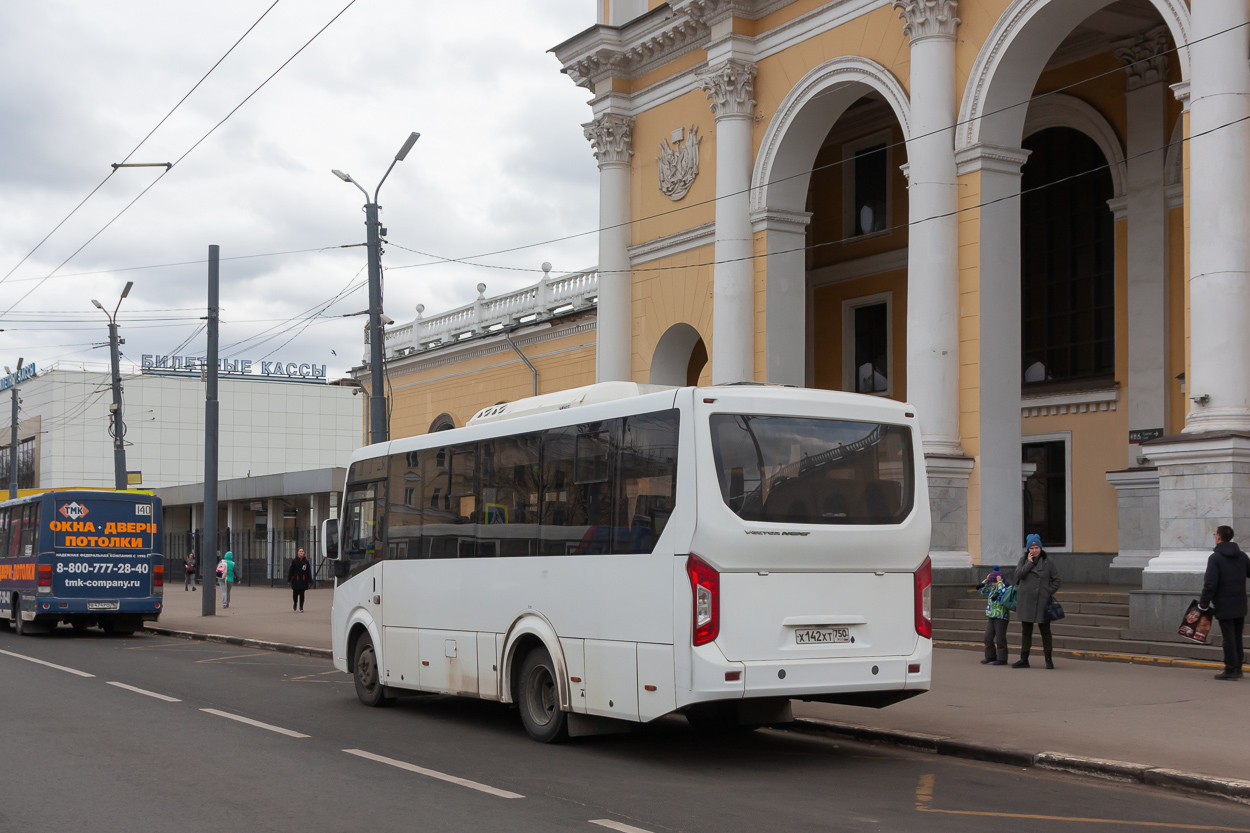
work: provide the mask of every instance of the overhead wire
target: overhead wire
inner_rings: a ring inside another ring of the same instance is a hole
[[[298,49],[193,144],[167,168],[86,241],[66,258],[50,273],[42,278],[32,287],[0,315],[6,315],[14,308],[34,292],[114,223],[197,148],[297,57],[350,8],[357,0],[350,1]]]
[[[256,27],[281,0],[275,0],[187,92],[125,156],[120,164],[126,164],[133,156],[151,137],[181,106]],[[13,267],[0,279],[2,284],[85,204],[117,171],[118,167],[112,167],[107,175],[50,231]]]

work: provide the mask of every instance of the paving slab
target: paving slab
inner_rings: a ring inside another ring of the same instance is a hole
[[[216,614],[208,618],[201,615],[203,587],[196,591],[185,591],[182,584],[166,586],[164,606],[158,623],[161,627],[177,630],[248,638],[326,649],[331,647],[330,615],[333,593],[331,586],[306,591],[304,613],[292,612],[292,592],[287,587],[231,586],[231,608],[222,609],[219,589],[216,596]]]

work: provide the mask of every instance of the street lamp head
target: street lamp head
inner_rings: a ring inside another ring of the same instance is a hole
[[[20,374],[23,364],[23,358],[19,357],[17,364],[17,372]]]
[[[133,285],[133,281],[128,281],[125,286],[121,294],[121,299],[125,299],[127,296]]]
[[[403,161],[412,148],[420,137],[420,132],[412,132],[394,158],[397,161]]]
[[[104,309],[104,308],[101,303],[97,300],[92,298],[92,302],[94,306],[102,310]]]
[[[354,182],[351,176],[337,169],[333,169],[332,173],[343,181],[346,182]]]

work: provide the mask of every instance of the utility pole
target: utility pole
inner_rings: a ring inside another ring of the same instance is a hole
[[[127,282],[112,315],[106,309],[98,300],[92,300],[93,304],[107,315],[109,322],[109,339],[113,401],[110,408],[114,450],[115,490],[123,490],[128,488],[124,439],[125,428],[123,419],[120,371],[119,341],[116,317],[121,301],[126,298],[134,282]]]
[[[218,340],[219,310],[219,245],[210,245],[208,260],[208,288],[206,382],[205,430],[204,532],[201,545],[200,562],[203,589],[202,598],[202,616],[215,616],[216,598],[213,591],[216,565],[218,505],[218,445],[219,413],[218,390],[219,349]]]
[[[385,442],[388,438],[388,415],[383,368],[385,346],[383,326],[381,258],[381,241],[385,230],[380,227],[378,197],[382,185],[397,162],[403,161],[421,135],[413,131],[394,158],[376,189],[371,200],[368,192],[349,175],[337,170],[331,171],[342,180],[355,185],[364,193],[367,233],[370,337],[370,392],[369,407],[371,444]]]
[[[12,382],[11,435],[10,458],[10,475],[9,498],[11,500],[18,498],[18,427],[19,411],[18,384],[23,364],[23,359],[19,357],[17,364],[17,373],[11,374]]]

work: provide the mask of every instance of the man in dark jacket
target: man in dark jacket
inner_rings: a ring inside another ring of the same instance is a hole
[[[1225,668],[1215,679],[1234,680],[1242,677],[1244,660],[1243,630],[1247,613],[1247,580],[1250,576],[1250,558],[1233,543],[1234,529],[1222,524],[1215,533],[1216,543],[1213,554],[1209,557],[1200,604],[1205,610],[1214,602],[1214,615],[1221,627]]]

